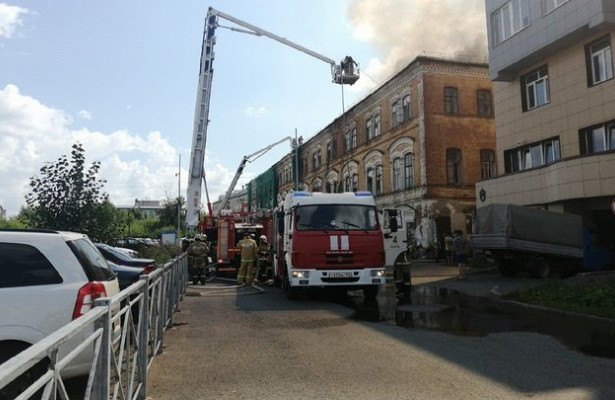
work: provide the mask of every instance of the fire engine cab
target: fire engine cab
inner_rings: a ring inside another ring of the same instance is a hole
[[[282,284],[288,298],[295,299],[299,292],[311,288],[336,287],[340,289],[353,290],[362,289],[366,297],[375,297],[381,284],[385,284],[385,258],[383,237],[373,196],[369,192],[323,193],[298,191],[287,195],[282,208],[275,213],[274,224],[274,270],[276,281]]]

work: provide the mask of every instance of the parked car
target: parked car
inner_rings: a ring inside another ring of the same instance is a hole
[[[143,268],[145,273],[148,273],[156,269],[156,263],[154,259],[134,258],[127,255],[118,250],[114,247],[103,243],[96,243],[95,245],[107,260],[117,264],[129,267],[136,267]]]
[[[139,280],[142,275],[147,273],[145,267],[138,267],[121,265],[107,259],[107,262],[112,270],[114,271],[118,279],[119,285],[120,290],[123,290]]]
[[[4,362],[72,321],[92,309],[94,300],[103,297],[110,297],[120,292],[118,280],[106,261],[87,236],[79,233],[45,230],[5,229],[0,229],[0,304],[4,305],[0,321],[0,363]],[[64,378],[89,374],[93,353],[92,349],[88,348],[76,357],[61,373]],[[60,350],[61,357],[84,341],[84,337],[78,337],[66,343]],[[119,324],[114,330],[113,335],[119,335]]]
[[[127,255],[132,258],[137,258],[139,253],[138,252],[138,251],[132,249],[114,246],[114,249]]]

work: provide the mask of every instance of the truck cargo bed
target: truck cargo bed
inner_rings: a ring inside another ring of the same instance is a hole
[[[533,241],[524,240],[511,237],[505,234],[478,234],[470,236],[470,241],[472,248],[482,250],[508,250],[542,254],[556,256],[579,258],[583,258],[583,248]]]

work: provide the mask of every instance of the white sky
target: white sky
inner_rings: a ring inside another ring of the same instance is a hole
[[[47,162],[54,162],[62,155],[69,155],[73,142],[83,143],[88,161],[101,161],[100,177],[108,180],[104,188],[115,205],[132,205],[134,200],[176,198],[178,190],[178,168],[181,155],[181,195],[185,198],[204,17],[209,6],[299,44],[337,61],[350,54],[360,64],[362,76],[358,83],[343,90],[347,109],[374,88],[374,81],[380,83],[419,54],[450,56],[457,54],[486,57],[484,0],[258,0],[212,1],[112,0],[98,1],[0,0],[0,203],[11,217],[24,205],[30,179]],[[242,157],[296,132],[307,140],[342,113],[341,87],[330,82],[330,65],[272,40],[218,28],[205,165],[211,202],[226,191]],[[248,164],[236,188],[261,173],[290,151],[285,141],[254,162]],[[229,21],[220,20],[220,25],[233,26]]]

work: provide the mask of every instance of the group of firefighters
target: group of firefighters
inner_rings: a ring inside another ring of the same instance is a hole
[[[260,235],[258,244],[255,239],[255,234],[245,234],[244,238],[237,243],[237,246],[240,250],[240,267],[237,274],[237,283],[242,285],[259,283],[259,280],[266,281],[271,273],[270,265],[271,248],[265,235]],[[191,281],[196,285],[199,281],[204,285],[207,278],[207,271],[210,258],[209,257],[211,249],[207,241],[207,236],[203,234],[197,234],[192,242],[185,240],[183,243],[183,250],[188,254],[188,268]]]

